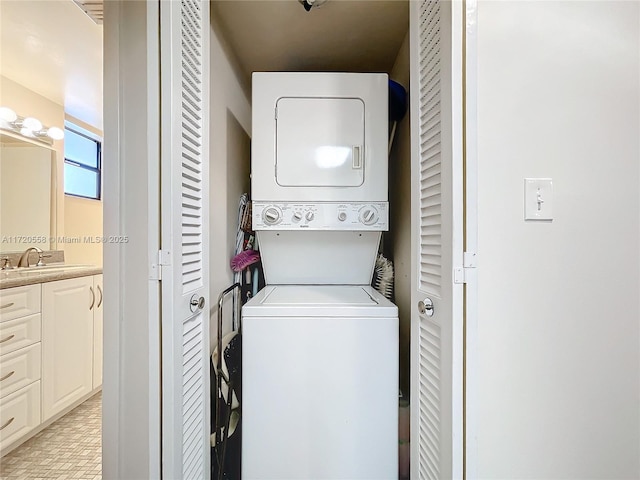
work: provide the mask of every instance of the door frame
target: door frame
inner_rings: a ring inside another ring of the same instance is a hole
[[[159,139],[159,126],[149,122],[159,106],[150,100],[160,97],[156,79],[159,68],[156,55],[148,54],[158,47],[157,2],[105,2],[104,37],[104,121],[105,125],[104,214],[104,235],[125,235],[130,238],[127,244],[108,244],[104,245],[105,317],[118,320],[104,323],[104,357],[111,360],[104,362],[103,399],[103,471],[105,478],[123,478],[131,475],[160,479],[160,291],[157,280],[151,279],[159,246],[159,142],[150,142],[150,138]],[[466,23],[465,30],[465,252],[477,252],[477,182],[478,170],[477,145],[477,0],[465,0]],[[477,267],[466,271],[465,308],[465,478],[477,478],[477,354],[478,326]],[[125,207],[122,198],[127,198],[127,206],[141,204],[147,213],[148,222],[135,229],[136,237],[131,236],[140,212]],[[129,180],[142,170],[148,181],[144,188]],[[140,273],[132,265],[137,259],[144,267],[148,282],[139,282]],[[130,359],[141,352],[141,344],[145,347],[141,364],[134,365]],[[138,406],[149,412],[147,416],[126,414]],[[132,318],[139,318],[140,322],[124,322]],[[127,338],[137,338],[137,342],[125,342]],[[131,82],[120,81],[125,77],[130,78]],[[134,44],[145,48],[131,49]]]
[[[464,478],[473,479],[478,478],[478,412],[477,408],[478,376],[478,202],[478,150],[477,146],[478,64],[478,0],[464,0],[464,56],[463,60],[464,108],[463,132],[464,148],[463,160],[464,168],[464,201],[465,215],[463,224],[464,228],[465,274],[464,305],[464,365],[463,369],[464,393]]]
[[[160,158],[159,149],[159,1],[135,2],[116,0],[105,2],[103,27],[104,77],[104,165],[103,173],[104,236],[120,240],[104,244],[104,321],[103,431],[103,478],[161,478],[160,287],[157,272],[160,216],[159,187]]]

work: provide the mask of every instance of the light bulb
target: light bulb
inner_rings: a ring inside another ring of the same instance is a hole
[[[30,137],[34,137],[36,135],[34,135],[32,130],[26,127],[22,127],[20,130],[20,134],[24,136]]]
[[[63,130],[57,127],[50,127],[47,131],[47,135],[51,138],[55,140],[60,140],[64,138],[64,134]]]
[[[37,119],[33,117],[28,117],[23,120],[22,125],[22,126],[31,131],[38,131],[42,129],[42,123]]]
[[[6,122],[10,123],[14,122],[17,118],[17,114],[11,109],[7,107],[0,107],[0,119]]]

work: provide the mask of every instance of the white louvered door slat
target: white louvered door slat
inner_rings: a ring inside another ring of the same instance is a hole
[[[412,274],[411,406],[412,428],[411,477],[415,479],[432,479],[463,478],[463,395],[462,372],[463,348],[462,327],[463,321],[462,286],[454,284],[453,273],[454,266],[462,265],[463,235],[462,54],[462,1],[414,0],[411,4],[411,116],[418,121],[412,124],[412,248],[413,255]],[[417,304],[428,297],[434,304],[434,316],[420,314]]]
[[[161,240],[163,253],[162,280],[162,478],[193,480],[210,478],[209,329],[208,235],[204,223],[208,216],[208,87],[207,72],[209,53],[209,2],[200,0],[160,1],[161,50],[160,55],[161,85],[161,145],[162,225]],[[191,299],[205,298],[205,309],[191,308]]]

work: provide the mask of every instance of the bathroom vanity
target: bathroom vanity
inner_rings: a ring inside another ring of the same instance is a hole
[[[0,271],[0,455],[4,455],[84,401],[100,389],[102,382],[102,341],[103,305],[102,268],[92,266],[61,265],[44,266]]]

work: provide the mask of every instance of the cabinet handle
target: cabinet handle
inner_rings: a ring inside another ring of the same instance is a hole
[[[11,417],[10,419],[1,426],[0,427],[0,431],[7,427],[8,426],[14,421],[15,417]]]
[[[14,302],[11,302],[0,306],[0,309],[2,309],[10,307],[14,305]]]
[[[101,288],[99,284],[97,287],[97,288],[100,295],[98,303],[96,308],[100,308],[101,305],[103,300],[103,293]]]
[[[0,378],[0,381],[3,381],[7,379],[12,376],[15,372],[16,371],[12,371]]]
[[[93,309],[93,307],[95,303],[95,294],[93,288],[94,287],[90,287],[90,291],[92,296],[91,304],[90,305],[89,310]]]
[[[8,341],[15,337],[15,334],[13,334],[9,335],[10,336],[3,338],[5,339],[0,340],[0,344]]]

